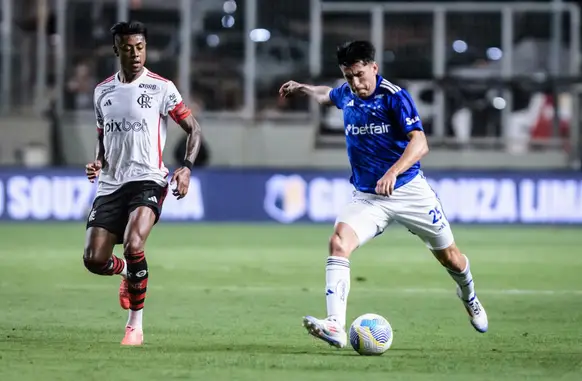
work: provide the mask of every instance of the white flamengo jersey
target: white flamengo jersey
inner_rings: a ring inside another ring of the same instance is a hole
[[[143,73],[131,83],[122,83],[119,79],[119,72],[97,85],[94,94],[94,102],[98,132],[103,134],[103,140],[105,151],[105,162],[98,180],[98,188],[96,196],[111,194],[127,182],[142,181],[153,181],[162,186],[167,186],[168,169],[163,165],[162,156],[166,139],[168,115],[178,122],[186,116],[177,119],[173,111],[184,108],[182,97],[172,82],[144,68]]]

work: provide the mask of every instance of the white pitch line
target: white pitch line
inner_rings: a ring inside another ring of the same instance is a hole
[[[180,285],[179,290],[203,292],[226,292],[247,294],[256,293],[280,293],[284,292],[291,293],[324,293],[324,289],[314,288],[287,287],[253,286],[240,287],[230,286],[212,287],[188,285]],[[546,290],[524,289],[481,289],[477,288],[476,292],[480,295],[514,296],[571,295],[582,295],[582,290]],[[392,294],[455,294],[455,287],[446,288],[370,288],[352,287],[351,293]],[[111,289],[116,287],[109,284],[87,284],[83,285],[75,284],[58,284],[53,287],[57,289],[74,290],[96,290]],[[170,290],[175,288],[162,285],[148,285],[148,290]]]

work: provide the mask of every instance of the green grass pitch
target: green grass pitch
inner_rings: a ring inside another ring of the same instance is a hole
[[[127,314],[118,307],[117,293],[119,277],[97,277],[85,271],[81,259],[84,242],[84,224],[4,224],[0,225],[0,381],[106,380],[127,381],[203,380],[207,381],[256,380],[299,381],[414,380],[582,380],[582,234],[579,228],[456,227],[457,243],[470,258],[478,293],[489,314],[489,332],[483,335],[474,331],[460,302],[456,299],[454,283],[417,238],[396,227],[358,251],[352,256],[352,290],[349,298],[348,321],[366,312],[382,314],[394,325],[394,346],[381,357],[360,357],[350,347],[338,351],[308,336],[301,326],[302,315],[311,314],[320,317],[325,315],[324,270],[330,226],[236,225],[189,225],[159,224],[148,242],[146,253],[151,273],[144,317],[145,345],[136,349],[119,346]]]

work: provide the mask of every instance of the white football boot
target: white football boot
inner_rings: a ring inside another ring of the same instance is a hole
[[[337,348],[344,348],[347,344],[347,334],[340,324],[334,320],[330,319],[318,319],[311,316],[307,316],[303,318],[303,326],[305,327],[309,334],[328,343],[328,344]]]
[[[457,295],[463,303],[470,317],[470,322],[472,325],[478,332],[483,333],[487,332],[488,328],[488,320],[486,312],[479,300],[475,294],[473,298],[467,301],[463,299],[462,294],[461,288],[457,285]]]

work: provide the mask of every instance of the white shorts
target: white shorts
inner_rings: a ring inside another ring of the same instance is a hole
[[[420,238],[432,250],[440,250],[448,247],[455,241],[448,221],[443,211],[440,201],[424,177],[419,174],[413,180],[397,189],[389,197],[355,191],[352,201],[341,211],[336,220],[336,226],[339,222],[346,223],[354,230],[359,240],[359,246],[364,245],[367,241],[382,233],[392,222],[398,222]]]

